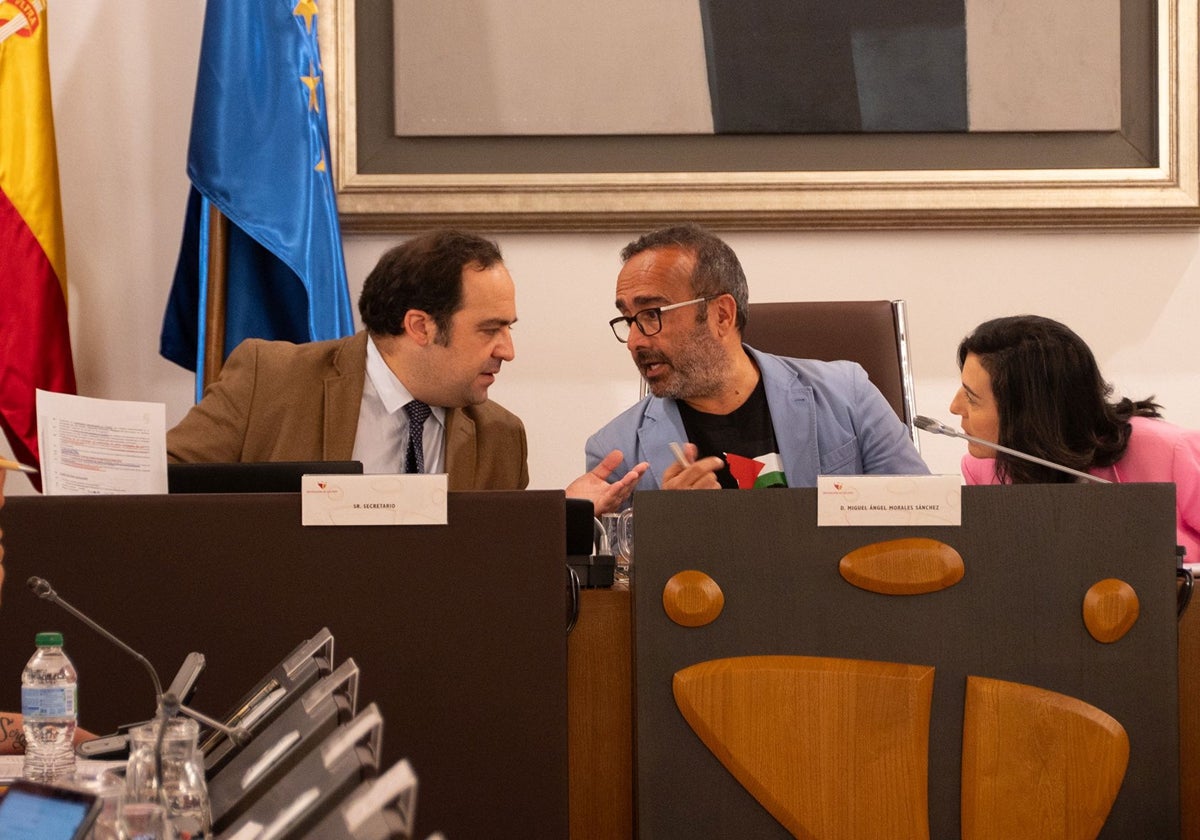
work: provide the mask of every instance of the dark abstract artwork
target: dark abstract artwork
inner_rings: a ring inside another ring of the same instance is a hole
[[[1121,0],[909,0],[629,0],[455,0],[465,13],[454,17],[421,0],[396,0],[394,39],[396,136],[515,136],[813,135],[817,134],[1114,131],[1121,126]]]
[[[885,0],[754,0],[700,0],[715,133],[802,133],[878,131],[966,131],[968,127],[965,8],[962,0],[912,0],[903,4]]]

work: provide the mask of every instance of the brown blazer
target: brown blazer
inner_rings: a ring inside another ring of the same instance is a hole
[[[246,340],[231,353],[218,380],[206,389],[203,398],[167,435],[168,459],[173,462],[235,462],[351,459],[366,371],[366,331],[347,338],[299,345],[282,341]],[[446,460],[450,491],[523,489],[528,485],[527,440],[520,418],[490,400],[479,405],[446,410]]]

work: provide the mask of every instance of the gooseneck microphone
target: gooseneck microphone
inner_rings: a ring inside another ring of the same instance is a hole
[[[146,657],[136,651],[113,634],[59,596],[54,590],[48,581],[40,577],[34,576],[27,579],[27,585],[34,594],[61,607],[106,639],[127,653],[144,666],[151,678],[155,690],[156,708],[162,704],[163,692],[160,680],[153,666]]]
[[[954,437],[977,443],[1027,461],[1035,463],[1096,483],[1109,484],[1108,480],[1013,449],[966,434],[931,418],[924,416],[916,416],[913,421],[914,425],[919,429],[930,433]]]
[[[48,581],[34,575],[27,580],[27,585],[38,597],[56,604],[69,612],[103,637],[127,653],[143,665],[149,673],[154,686],[156,698],[156,716],[166,719],[172,717],[177,713],[182,713],[213,729],[221,732],[238,745],[246,744],[251,738],[249,731],[242,727],[230,727],[183,704],[174,690],[164,693],[158,675],[149,660],[85,614],[60,597]]]

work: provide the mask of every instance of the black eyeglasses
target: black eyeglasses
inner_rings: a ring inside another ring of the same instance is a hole
[[[632,325],[636,324],[640,332],[647,337],[655,335],[662,330],[661,314],[664,312],[712,300],[721,295],[711,295],[668,305],[643,309],[630,316],[619,316],[609,321],[609,325],[618,341],[624,344],[629,340]]]

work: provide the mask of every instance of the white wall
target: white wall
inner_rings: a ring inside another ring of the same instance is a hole
[[[1155,394],[1178,424],[1200,428],[1200,356],[1197,352],[1196,319],[1200,312],[1200,233],[1022,232],[734,233],[726,237],[745,263],[753,300],[907,298],[919,412],[951,421],[946,408],[958,381],[953,352],[961,335],[993,315],[1032,312],[1062,319],[1089,341],[1116,390],[1134,397]],[[69,0],[50,0],[51,61],[68,252],[71,325],[80,393],[88,396],[165,402],[169,426],[179,420],[192,402],[192,376],[158,356],[158,331],[176,259],[187,187],[185,160],[204,3],[127,4],[117,16],[106,6]],[[497,235],[518,287],[517,360],[503,369],[491,394],[525,420],[530,434],[532,487],[559,487],[582,471],[584,438],[637,397],[636,371],[608,329],[619,250],[638,230],[625,233]],[[362,279],[394,237],[346,237],[347,266],[355,299]],[[956,473],[960,442],[925,436],[922,450],[935,472]],[[13,493],[31,492],[25,479],[11,474],[6,490]]]

